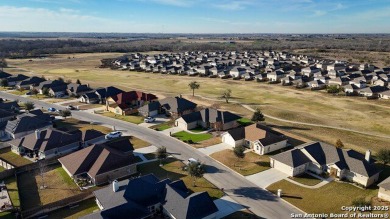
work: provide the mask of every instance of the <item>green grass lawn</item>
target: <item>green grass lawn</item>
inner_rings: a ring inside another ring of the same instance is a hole
[[[161,123],[161,124],[150,126],[152,127],[148,127],[150,128],[158,131],[162,131],[168,129],[172,127],[170,124],[166,123]]]
[[[139,116],[129,115],[126,116],[120,115],[115,114],[111,112],[105,112],[101,114],[101,115],[112,118],[136,124],[139,124],[144,122],[143,119],[144,121],[143,117]]]
[[[238,119],[237,121],[240,125],[245,126],[247,126],[253,124],[254,122],[247,118],[240,118],[242,119]]]
[[[181,170],[184,165],[183,163],[173,158],[168,158],[163,162],[164,164],[161,168],[159,165],[159,161],[156,161],[139,165],[138,166],[138,171],[143,175],[153,173],[161,180],[167,178],[174,180],[182,179],[188,188],[192,192],[198,192],[207,191],[212,198],[215,199],[221,198],[224,194],[221,190],[216,187],[204,178],[196,179],[196,187],[192,186],[192,179],[185,171]]]
[[[3,179],[5,183],[11,200],[14,207],[16,208],[20,208],[20,202],[18,194],[18,190],[16,181],[15,177],[9,177],[11,178]],[[9,212],[0,212],[0,218],[3,219],[14,219],[16,218],[13,213]]]
[[[192,132],[197,133],[206,131],[207,129],[202,128],[204,127],[199,126],[195,128],[190,130]]]
[[[23,210],[30,209],[38,206],[43,205],[54,202],[69,197],[82,193],[77,186],[67,174],[61,166],[58,165],[46,168],[50,169],[44,174],[44,182],[39,174],[39,170],[37,169],[33,171],[23,173],[18,176],[18,180],[20,192],[20,196]],[[40,186],[44,184],[46,185],[46,189],[40,189]]]
[[[359,198],[363,198],[369,200],[373,197],[377,196],[378,189],[375,188],[371,189],[362,189],[352,185],[345,183],[332,182],[325,185],[317,189],[310,189],[299,186],[289,182],[285,180],[282,180],[270,186],[266,189],[276,194],[278,189],[282,189],[283,193],[283,197],[282,198],[306,212],[313,213],[343,213],[340,206],[352,206],[352,201]]]
[[[208,133],[204,134],[193,134],[183,131],[176,133],[172,135],[172,136],[177,138],[183,141],[187,141],[191,140],[195,143],[202,141],[207,140],[213,137],[212,136],[212,135]]]
[[[319,179],[307,174],[304,174],[299,176],[293,177],[288,177],[291,179],[295,181],[305,185],[312,186],[316,185],[322,181],[322,180]]]
[[[0,212],[0,218],[3,219],[15,219],[16,218],[12,212]]]
[[[0,172],[4,171],[5,170],[6,170],[4,167],[0,166]]]
[[[67,207],[54,211],[48,214],[48,218],[51,219],[63,218],[66,219],[76,219],[83,216],[90,214],[99,209],[95,201],[95,199],[88,199],[76,204],[79,206],[71,208]]]
[[[269,156],[265,155],[261,156],[253,152],[250,152],[246,153],[244,159],[242,159],[238,160],[233,151],[228,149],[221,151],[211,154],[210,156],[215,159],[237,172],[245,176],[254,174],[265,170],[270,169]]]
[[[0,158],[17,167],[26,165],[32,163],[30,160],[26,159],[21,156],[17,154],[12,152],[10,148],[4,148],[0,150]]]

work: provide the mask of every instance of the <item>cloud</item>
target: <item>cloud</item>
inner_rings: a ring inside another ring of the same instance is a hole
[[[229,11],[241,10],[246,9],[247,6],[252,4],[254,2],[250,1],[227,1],[217,4],[213,4],[212,6],[219,9],[224,10],[231,10]]]
[[[144,32],[146,28],[151,28],[151,25],[140,22],[121,20],[116,20],[100,17],[88,15],[76,10],[64,8],[60,8],[56,10],[41,8],[24,7],[4,6],[0,6],[0,29],[3,31],[23,31],[46,32]]]

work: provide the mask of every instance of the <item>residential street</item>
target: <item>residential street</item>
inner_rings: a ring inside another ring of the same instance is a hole
[[[133,135],[139,138],[149,142],[153,145],[158,146],[166,146],[169,150],[175,152],[174,156],[180,159],[186,160],[191,157],[199,160],[206,164],[207,168],[207,173],[204,177],[220,188],[224,188],[224,191],[237,202],[244,206],[246,206],[253,212],[259,216],[265,218],[290,218],[290,213],[301,213],[299,210],[286,203],[271,193],[260,188],[256,185],[235,172],[222,165],[206,155],[192,147],[178,140],[161,133],[148,128],[98,115],[81,111],[72,111],[72,117],[87,121],[92,121],[114,126],[118,130],[123,131],[127,134]],[[26,98],[3,92],[0,92],[0,97],[11,100],[16,99],[22,102],[30,101],[35,103],[36,107],[45,109],[52,107],[64,110],[65,107],[54,104],[47,103],[39,100]]]

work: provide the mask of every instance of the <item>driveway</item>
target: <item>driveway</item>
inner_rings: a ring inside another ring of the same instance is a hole
[[[139,126],[146,127],[148,128],[152,126],[160,124],[166,122],[168,122],[170,119],[163,115],[159,115],[155,117],[157,119],[153,122],[147,123],[143,122],[145,123],[140,123]]]
[[[218,188],[224,188],[226,194],[239,203],[245,206],[255,214],[263,218],[290,218],[291,213],[302,213],[300,210],[285,202],[270,192],[260,188],[255,184],[236,173],[232,170],[214,160],[208,156],[202,153],[198,150],[178,140],[170,137],[162,133],[130,123],[103,116],[80,111],[73,111],[72,117],[86,121],[94,121],[111,126],[115,126],[119,130],[126,130],[127,133],[148,142],[156,146],[166,146],[169,152],[174,152],[176,157],[182,160],[186,160],[191,157],[202,161],[207,164],[206,171],[204,177]],[[38,108],[42,107],[46,108],[55,107],[63,110],[65,107],[59,106],[33,99],[29,99],[7,93],[0,92],[0,97],[8,99],[18,99],[25,102],[30,101],[34,102]]]
[[[231,214],[237,211],[239,211],[243,209],[245,209],[245,207],[244,207],[238,203],[228,196],[227,197],[226,195],[221,198],[214,201],[214,202],[218,209],[217,217],[215,218],[219,219]]]
[[[164,135],[170,136],[170,134],[173,134],[178,132],[183,131],[183,129],[178,127],[174,127],[161,131],[161,133],[166,134]]]
[[[272,184],[284,179],[288,177],[288,175],[276,169],[272,168],[267,170],[266,170],[259,173],[255,174],[245,177],[247,179],[258,186],[265,189],[267,187]]]
[[[203,148],[197,149],[201,152],[207,155],[208,155],[227,149],[232,149],[232,146],[229,145],[225,143],[221,143],[219,144]]]

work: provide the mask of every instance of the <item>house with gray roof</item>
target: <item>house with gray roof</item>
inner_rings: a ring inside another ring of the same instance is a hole
[[[215,219],[218,209],[207,192],[202,192],[192,193],[186,186],[182,180],[174,181],[167,179],[160,180],[152,174],[148,174],[140,177],[118,182],[114,181],[112,185],[96,191],[94,193],[98,205],[101,211],[96,212],[81,218],[86,219],[121,218],[125,215],[131,215],[132,219],[154,218],[155,215],[162,213],[166,218],[189,219]]]
[[[388,177],[380,183],[378,185],[379,189],[378,193],[378,197],[383,200],[388,201],[390,202],[390,177]]]
[[[42,111],[42,115],[35,110],[28,113],[25,113],[17,116],[16,119],[7,121],[4,132],[2,137],[17,139],[35,132],[35,130],[40,129],[46,129],[52,127],[52,117],[48,114],[44,114]]]
[[[275,155],[270,158],[270,166],[291,176],[296,176],[304,173],[307,171],[317,174],[327,173],[342,180],[353,182],[361,185],[367,188],[378,180],[380,171],[375,167],[371,159],[371,152],[367,151],[365,155],[361,154],[356,151],[348,149],[340,149],[328,144],[321,142],[311,142],[299,146],[291,150]]]
[[[81,141],[82,133],[80,131],[69,133],[54,129],[38,130],[38,129],[33,133],[25,136],[21,138],[15,139],[9,142],[11,146],[11,150],[15,153],[21,155],[26,155],[31,158],[42,159],[47,159],[58,156],[62,155],[67,154],[78,149],[82,146]]]
[[[212,129],[220,131],[221,130],[227,130],[238,126],[237,120],[241,118],[241,117],[237,115],[227,111],[220,111],[216,109],[210,108],[206,108],[199,111],[184,115],[175,121],[176,126],[186,130],[195,129],[193,128],[201,127],[205,129]]]
[[[74,181],[85,180],[93,185],[99,185],[132,175],[137,172],[136,163],[133,153],[134,147],[129,143],[128,139],[123,138],[117,141],[103,143],[101,144],[96,144],[70,154],[59,159],[59,161],[64,169]]]

